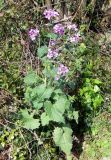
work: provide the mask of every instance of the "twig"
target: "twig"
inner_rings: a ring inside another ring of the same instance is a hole
[[[83,0],[81,0],[81,1],[73,17],[74,20],[77,14],[80,9],[83,2]]]
[[[25,139],[20,129],[19,130],[19,131],[23,139],[28,150],[30,155],[30,160],[32,160],[32,156],[31,151],[28,146],[28,144]]]
[[[61,2],[57,2],[53,4],[54,3],[49,4],[52,6],[54,5],[54,6],[59,4],[65,1],[63,0],[59,1]],[[47,4],[41,7],[39,7],[37,6],[38,11],[39,10],[47,8]],[[69,3],[70,3],[70,2],[69,1]],[[34,2],[34,4],[35,4],[35,3]]]
[[[92,14],[90,20],[87,30],[88,32],[92,19],[95,8],[96,4],[96,0],[92,0],[91,3],[94,3],[93,6]]]
[[[73,18],[73,16],[68,16],[70,17],[64,18],[58,21],[54,21],[54,24],[57,24],[58,23],[67,21]]]

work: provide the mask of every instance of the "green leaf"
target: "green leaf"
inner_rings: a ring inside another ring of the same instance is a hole
[[[77,124],[78,122],[78,120],[79,116],[78,111],[73,111],[73,116],[76,122]]]
[[[29,99],[31,101],[35,101],[35,99],[37,99],[39,103],[39,98],[41,97],[44,92],[46,88],[47,87],[43,84],[40,85],[33,88],[27,87],[26,94],[26,96],[25,97]]]
[[[98,109],[96,108],[99,107],[104,100],[103,99],[101,95],[98,95],[92,100],[93,102],[94,109]]]
[[[68,160],[72,160],[73,159],[73,155],[71,153],[70,155],[66,155],[66,159]]]
[[[94,87],[94,92],[99,92],[100,90],[100,89],[96,84]]]
[[[65,123],[65,120],[63,116],[64,110],[63,111],[60,105],[58,106],[57,107],[54,103],[54,106],[50,101],[46,101],[48,102],[45,102],[44,107],[45,105],[45,110],[50,119],[51,120],[56,122],[60,122]]]
[[[63,94],[63,91],[61,89],[57,89],[53,91],[55,92],[53,93],[58,94]]]
[[[38,94],[37,93],[38,88],[37,90],[37,86],[33,88],[32,89],[30,93],[30,97],[32,101],[34,99],[37,98]]]
[[[25,99],[28,103],[29,102],[31,101],[31,97],[32,89],[31,87],[27,87],[26,90],[25,95]]]
[[[42,126],[48,125],[50,120],[49,117],[50,116],[47,116],[45,112],[43,114],[42,112],[41,119]]]
[[[54,106],[60,109],[63,114],[65,111],[65,110],[69,109],[70,105],[70,103],[67,98],[66,96],[59,96],[59,99],[55,102]]]
[[[25,78],[24,77],[24,82],[28,85],[32,85],[36,83],[37,83],[37,82],[39,78],[36,74],[35,72],[29,72]]]
[[[61,148],[61,150],[65,152],[67,154],[65,155],[70,155],[71,154],[72,144],[72,129],[68,127],[64,127],[62,128],[56,127],[58,128],[55,128],[53,135],[53,137],[55,144]]]
[[[51,62],[52,61],[46,60],[45,59],[45,58],[42,58],[42,62],[43,60],[44,59],[44,67],[45,67],[42,73],[45,74],[43,75],[50,79],[51,77],[51,79],[54,78],[55,78],[57,72],[57,68],[54,68],[54,67]]]
[[[99,85],[97,84],[102,84],[102,82],[101,81],[97,79],[93,79],[93,83]]]
[[[47,37],[51,39],[56,39],[57,37],[57,35],[53,33],[49,33],[48,32]]]
[[[23,120],[23,126],[24,128],[33,130],[34,129],[39,128],[40,124],[38,119],[34,119],[33,116],[34,115],[29,114],[27,110],[25,109],[26,110],[21,110],[22,118],[23,116],[22,122]]]
[[[21,110],[20,112],[23,118],[30,116],[29,115],[28,111],[26,110],[28,109],[23,109],[25,110]]]
[[[46,99],[45,98],[49,99],[50,98],[52,93],[54,89],[55,88],[49,87],[51,88],[46,88],[46,89],[43,94],[42,97],[42,99]]]
[[[45,46],[42,46],[39,48],[38,49],[37,55],[41,58],[41,57],[46,56],[44,55],[48,53],[48,48],[45,44]]]
[[[39,110],[40,109],[43,107],[43,103],[39,103],[38,100],[34,100],[36,101],[33,101],[33,107]]]
[[[50,98],[52,93],[54,89],[55,88],[51,87],[46,88],[45,84],[42,84],[38,86],[37,85],[36,90],[37,94],[40,101],[44,100],[45,99],[49,99]]]
[[[46,88],[45,84],[42,84],[36,87],[37,94],[38,96],[42,96],[46,89]]]
[[[60,122],[65,123],[65,119],[64,119],[63,115],[65,111],[65,110],[69,109],[70,104],[68,100],[67,101],[67,97],[62,96],[60,97],[59,98],[53,105],[50,101],[45,102],[44,107],[45,105],[45,110],[50,119],[56,122]]]
[[[79,47],[80,52],[83,53],[86,49],[86,45],[83,43],[81,43]]]
[[[0,10],[3,9],[3,8],[5,5],[4,6],[5,2],[4,0],[0,0]]]
[[[46,101],[44,104],[45,110],[48,116],[49,115],[50,116],[51,112],[50,114],[51,110],[51,107],[52,109],[53,105],[50,101]]]

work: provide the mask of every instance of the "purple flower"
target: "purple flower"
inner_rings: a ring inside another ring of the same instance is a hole
[[[77,32],[74,36],[70,37],[70,42],[73,43],[78,43],[78,42],[80,39],[80,34],[78,33]]]
[[[70,22],[67,26],[67,27],[70,31],[71,29],[75,31],[78,31],[77,25],[75,24],[71,24]]]
[[[54,46],[56,43],[56,41],[54,40],[50,40],[49,42],[49,46]]]
[[[46,18],[49,20],[54,17],[59,16],[59,13],[55,11],[52,9],[47,9],[49,10],[45,10],[43,14],[45,17]]]
[[[69,71],[69,69],[65,66],[62,64],[60,64],[57,70],[57,74],[55,78],[55,80],[59,80],[61,76],[65,76]]]
[[[35,29],[30,29],[28,34],[29,34],[30,39],[33,41],[34,41],[39,34],[39,30],[37,28]]]
[[[57,49],[53,49],[49,48],[48,51],[47,57],[50,59],[55,58],[58,56],[58,50]]]
[[[60,76],[58,75],[56,75],[55,79],[57,82],[60,78]]]
[[[65,74],[69,71],[67,67],[62,64],[60,64],[58,68],[57,74],[60,75],[65,76]]]
[[[60,35],[63,35],[64,33],[64,26],[61,24],[56,24],[53,28],[54,32]]]

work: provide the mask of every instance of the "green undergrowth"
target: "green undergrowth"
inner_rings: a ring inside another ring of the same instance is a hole
[[[93,123],[91,129],[92,134],[90,138],[89,139],[86,135],[86,138],[83,144],[83,152],[80,159],[81,160],[85,159],[86,160],[98,160],[96,159],[100,160],[105,159],[105,158],[109,160],[111,159],[111,114],[107,112],[103,112],[103,113],[93,119]]]

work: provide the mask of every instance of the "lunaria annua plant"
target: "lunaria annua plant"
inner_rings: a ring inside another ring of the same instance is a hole
[[[62,151],[66,153],[67,159],[71,159],[72,155],[71,153],[72,145],[72,130],[70,125],[70,120],[75,119],[74,115],[76,115],[76,122],[77,120],[77,114],[78,114],[72,106],[71,102],[68,97],[66,93],[62,90],[61,83],[65,83],[65,81],[67,78],[70,71],[70,67],[68,66],[67,65],[63,57],[64,57],[65,53],[64,54],[64,49],[68,52],[72,52],[65,46],[70,46],[70,48],[75,47],[76,47],[80,40],[80,34],[76,24],[72,24],[71,22],[66,23],[68,24],[61,23],[55,24],[53,23],[53,19],[59,16],[59,13],[52,9],[46,9],[43,14],[45,18],[49,20],[50,25],[46,25],[46,30],[49,31],[48,35],[49,35],[44,46],[40,46],[44,44],[42,42],[41,44],[42,34],[41,36],[41,31],[39,32],[38,28],[41,30],[41,27],[35,27],[35,29],[30,29],[28,34],[31,40],[35,41],[37,37],[37,42],[39,45],[38,52],[38,56],[43,64],[44,69],[41,73],[44,75],[36,75],[35,72],[30,73],[26,76],[24,80],[27,86],[25,97],[26,101],[29,102],[36,111],[40,110],[39,114],[35,115],[39,118],[34,120],[33,116],[28,113],[27,110],[23,110],[22,113],[23,117],[24,127],[28,129],[34,129],[39,128],[40,125],[43,126],[49,125],[51,123],[54,125],[56,121],[56,126],[54,126],[53,139],[56,145],[60,147]],[[30,125],[30,121],[26,121],[26,117],[23,116],[27,115],[33,124],[34,125]],[[71,111],[71,116],[70,114]]]

